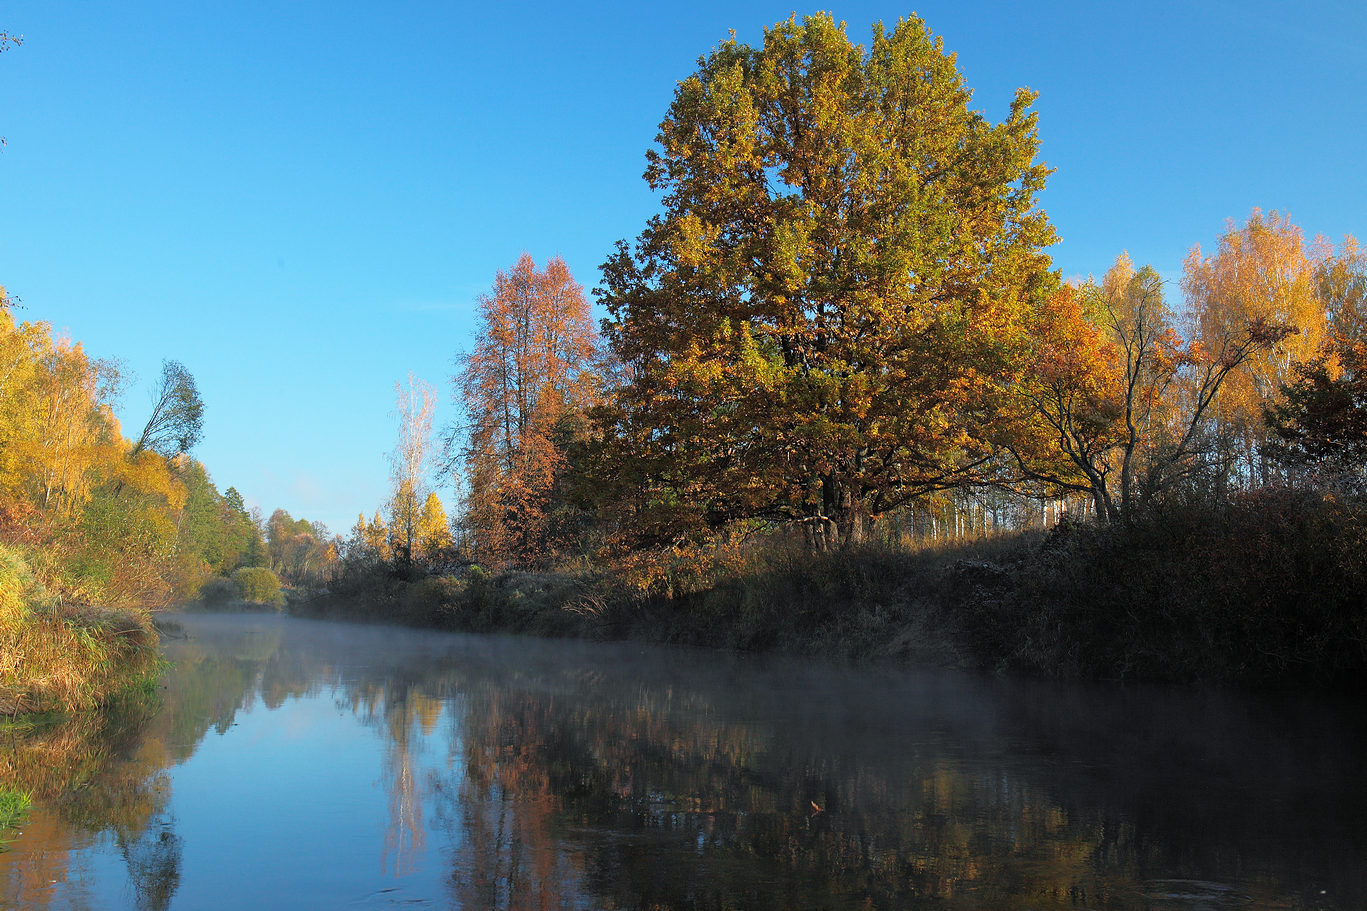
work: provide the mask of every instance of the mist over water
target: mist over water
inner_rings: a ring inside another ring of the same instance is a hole
[[[808,661],[622,645],[466,636],[251,615],[185,615],[181,637],[165,642],[171,668],[157,706],[88,728],[58,727],[10,739],[5,770],[35,793],[36,811],[0,864],[0,908],[464,907],[469,908],[1367,908],[1367,729],[1360,708],[1317,700],[1181,689],[1093,686],[825,666]]]

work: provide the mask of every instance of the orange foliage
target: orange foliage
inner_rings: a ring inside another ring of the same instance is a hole
[[[1034,348],[1032,363],[1014,385],[1025,410],[1010,416],[998,430],[1027,479],[1058,489],[1088,493],[1103,521],[1115,518],[1139,496],[1141,483],[1152,494],[1178,476],[1200,455],[1203,427],[1229,381],[1259,355],[1274,349],[1292,330],[1256,314],[1222,327],[1210,326],[1202,336],[1188,342],[1179,335],[1163,297],[1161,277],[1149,266],[1136,271],[1127,255],[1120,256],[1099,285],[1091,282],[1079,289],[1064,289],[1036,314],[1031,329]]]
[[[1307,245],[1300,229],[1286,217],[1274,211],[1265,215],[1256,207],[1243,227],[1230,226],[1219,239],[1215,254],[1204,258],[1199,245],[1193,247],[1185,262],[1182,284],[1196,326],[1193,335],[1207,350],[1218,346],[1221,340],[1256,321],[1293,328],[1282,340],[1251,355],[1243,369],[1231,375],[1212,411],[1223,432],[1236,443],[1246,457],[1267,438],[1262,413],[1276,398],[1281,387],[1293,380],[1295,364],[1313,359],[1325,338],[1327,321],[1324,303],[1318,291],[1317,275],[1329,252],[1323,240]]]
[[[565,448],[572,436],[577,416],[596,394],[595,358],[598,343],[584,294],[558,256],[539,271],[530,255],[524,254],[510,271],[497,273],[492,294],[480,296],[481,324],[475,349],[462,359],[457,385],[468,416],[468,436],[461,454],[467,488],[464,518],[472,550],[478,558],[493,563],[534,560],[551,546],[548,515],[553,487],[565,463]]]

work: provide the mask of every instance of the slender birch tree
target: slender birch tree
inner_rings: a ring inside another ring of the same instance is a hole
[[[1306,242],[1301,229],[1276,211],[1265,213],[1255,208],[1244,225],[1230,224],[1219,239],[1214,253],[1206,257],[1198,244],[1192,248],[1184,264],[1182,287],[1195,325],[1189,335],[1204,348],[1218,347],[1233,333],[1255,321],[1288,327],[1291,331],[1276,342],[1251,353],[1243,367],[1229,376],[1222,394],[1212,408],[1215,434],[1233,478],[1243,485],[1262,484],[1267,466],[1262,450],[1270,435],[1262,414],[1278,398],[1281,388],[1296,377],[1296,365],[1314,359],[1326,337],[1327,313],[1318,278],[1330,252],[1327,241]]]
[[[410,372],[406,384],[395,383],[396,415],[398,422],[398,442],[390,455],[392,488],[389,507],[390,521],[388,526],[394,553],[400,563],[408,565],[416,558],[422,503],[429,491],[433,454],[432,424],[436,401],[435,388]]]

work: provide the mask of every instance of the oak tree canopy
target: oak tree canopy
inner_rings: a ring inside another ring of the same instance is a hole
[[[1035,200],[1050,170],[1038,160],[1034,93],[1020,89],[1001,124],[976,111],[952,53],[914,16],[887,30],[876,24],[869,47],[852,44],[843,25],[823,14],[777,23],[756,49],[732,40],[721,43],[677,89],[644,174],[664,205],[631,246],[623,242],[605,265],[600,297],[610,313],[606,336],[627,377],[613,400],[606,437],[619,441],[617,479],[640,496],[639,521],[665,528],[713,526],[750,515],[803,520],[818,547],[858,542],[880,514],[926,492],[970,480],[990,456],[976,428],[982,401],[1019,351],[1024,316],[1058,286],[1045,251],[1055,233]]]

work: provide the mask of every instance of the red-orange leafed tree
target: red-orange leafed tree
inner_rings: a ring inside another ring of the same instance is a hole
[[[456,389],[466,415],[462,446],[455,460],[463,473],[466,490],[462,523],[473,556],[490,563],[537,562],[552,548],[550,506],[556,480],[565,465],[565,452],[580,414],[595,395],[597,339],[584,293],[558,256],[539,271],[530,255],[524,253],[510,271],[497,273],[492,293],[480,297],[480,324],[475,348],[459,360]]]

